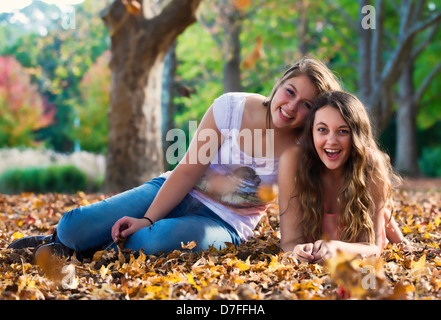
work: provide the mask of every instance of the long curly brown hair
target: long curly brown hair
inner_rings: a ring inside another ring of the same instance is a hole
[[[331,91],[324,93],[317,98],[305,124],[304,136],[301,141],[302,155],[296,180],[299,192],[299,201],[303,214],[302,224],[304,229],[305,237],[311,237],[315,240],[321,239],[324,208],[323,192],[321,181],[321,171],[324,167],[315,149],[314,144],[312,130],[316,112],[325,106],[332,106],[338,110],[347,124],[350,128],[352,146],[350,155],[345,165],[345,173],[343,186],[339,193],[338,198],[340,209],[338,216],[339,235],[341,241],[354,242],[361,236],[370,243],[375,243],[375,235],[371,216],[375,209],[375,204],[373,200],[373,194],[378,191],[386,197],[386,202],[390,207],[392,203],[391,194],[393,180],[400,179],[393,172],[388,155],[380,150],[373,136],[370,119],[364,105],[352,94],[340,91]]]

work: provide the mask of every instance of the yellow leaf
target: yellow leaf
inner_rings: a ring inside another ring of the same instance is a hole
[[[83,199],[78,203],[82,206],[85,206],[90,204],[90,203],[87,199]]]
[[[87,195],[82,191],[78,191],[77,193],[77,197],[78,196],[82,198],[83,198]]]
[[[411,264],[412,269],[419,269],[423,268],[427,266],[426,259],[426,254],[423,254],[417,262],[412,261]]]
[[[33,208],[36,209],[37,209],[47,204],[46,202],[41,200],[42,199],[36,198],[34,198],[33,203]]]
[[[146,256],[143,252],[141,248],[139,256],[137,259],[138,262],[140,263],[145,262],[146,258]]]
[[[104,250],[99,251],[95,252],[93,256],[92,261],[97,262],[100,260],[106,251]]]
[[[235,267],[239,268],[240,271],[245,271],[251,268],[250,267],[250,266],[240,261],[237,261],[236,265],[235,263]]]
[[[198,290],[202,289],[201,288],[200,286],[196,284],[192,275],[191,274],[187,274],[187,278],[189,283]]]
[[[149,286],[145,288],[145,291],[148,293],[158,293],[162,291],[163,290],[162,287],[158,286]]]
[[[405,234],[407,234],[412,232],[410,228],[406,225],[407,226],[403,226],[402,228],[402,232]]]
[[[278,257],[277,255],[273,255],[272,257],[271,255],[271,261],[268,266],[268,268],[273,269],[271,270],[277,269],[280,265],[280,263],[278,261]]]
[[[410,278],[420,277],[424,275],[430,275],[431,273],[428,263],[426,261],[426,254],[423,254],[420,259],[416,262],[415,261],[411,261],[411,271],[408,276]]]
[[[24,236],[22,233],[18,232],[14,232],[12,236],[13,240],[15,240],[23,238]]]
[[[218,287],[215,285],[209,285],[209,286],[202,288],[198,295],[201,298],[205,300],[211,300],[216,298],[219,294]]]
[[[106,274],[107,276],[108,270],[109,272],[108,268],[103,265],[102,265],[100,269],[100,275],[103,279],[105,276]]]
[[[126,260],[124,255],[119,247],[120,246],[117,246],[118,252],[118,260],[122,265],[127,262],[126,261]]]

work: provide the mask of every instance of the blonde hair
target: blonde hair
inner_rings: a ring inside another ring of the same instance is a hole
[[[363,235],[371,245],[376,240],[371,216],[375,209],[375,204],[373,200],[373,195],[382,194],[387,205],[392,206],[392,182],[399,179],[392,169],[388,155],[380,150],[373,136],[369,116],[364,105],[352,94],[340,91],[324,92],[317,98],[305,124],[304,138],[301,143],[302,155],[296,180],[299,187],[299,201],[303,214],[302,222],[305,236],[310,236],[315,240],[321,239],[324,209],[323,191],[321,186],[320,173],[324,165],[321,161],[315,149],[312,133],[313,124],[316,112],[326,105],[337,108],[350,129],[352,146],[350,155],[345,165],[345,173],[343,186],[338,195],[338,200],[341,208],[338,214],[338,221],[340,240],[352,242]]]
[[[319,94],[328,91],[333,90],[337,91],[342,89],[341,85],[337,78],[325,64],[319,60],[308,57],[303,57],[296,62],[288,69],[284,73],[276,82],[268,98],[263,102],[264,106],[268,107],[267,112],[267,127],[271,128],[272,119],[271,118],[270,106],[275,95],[278,89],[289,79],[303,75],[307,76],[317,89]],[[303,127],[298,129],[300,133],[303,129]]]

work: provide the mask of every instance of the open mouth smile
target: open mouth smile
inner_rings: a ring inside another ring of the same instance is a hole
[[[324,149],[325,152],[327,156],[330,160],[334,160],[338,158],[341,153],[342,150],[340,149]]]

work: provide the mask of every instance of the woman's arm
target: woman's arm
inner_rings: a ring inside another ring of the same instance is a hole
[[[379,228],[376,232],[377,237],[380,233],[384,236],[384,232],[387,239],[392,243],[399,243],[404,239],[403,235],[392,214],[388,205],[392,200],[389,193],[388,185],[381,177],[373,176],[369,182],[368,186],[371,191],[375,207],[377,223]],[[378,172],[379,172],[385,175],[388,174],[388,170],[381,154],[379,150],[377,150],[369,154],[374,167],[378,168]],[[386,242],[383,237],[381,241]]]
[[[212,154],[206,155],[206,150],[218,150],[223,141],[223,137],[217,127],[214,119],[212,107],[210,107],[204,116],[194,136],[184,157],[166,180],[148,209],[145,215],[154,222],[162,219],[174,208],[178,205],[191,190],[198,181],[209,166],[216,153]],[[150,225],[149,221],[145,219],[138,219],[127,217],[123,217],[115,223],[112,229],[112,237],[116,242],[120,233],[122,237],[127,237],[142,228]],[[207,139],[208,136],[217,138],[213,138]]]
[[[386,228],[386,236],[388,240],[392,243],[399,243],[404,240],[404,237],[397,223],[389,209],[384,208],[384,216]]]
[[[370,244],[366,242],[360,242],[352,243],[336,240],[331,240],[327,241],[323,240],[319,240],[314,243],[312,255],[315,256],[311,262],[315,263],[319,263],[325,260],[332,258],[336,256],[338,251],[340,251],[352,254],[358,254],[364,256],[369,256],[374,255],[379,256],[381,252],[381,248],[374,244]]]
[[[282,250],[287,251],[293,251],[296,245],[300,243],[304,243],[304,238],[302,226],[301,224],[302,214],[297,195],[297,189],[295,181],[296,173],[297,175],[298,162],[300,158],[300,147],[296,145],[285,150],[279,158],[278,173],[279,204],[280,224],[280,230],[281,234],[280,243]]]

